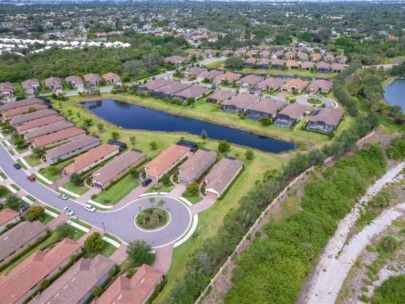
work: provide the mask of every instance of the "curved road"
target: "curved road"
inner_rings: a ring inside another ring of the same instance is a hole
[[[6,149],[0,143],[0,166],[6,175],[17,185],[23,190],[45,204],[60,210],[67,206],[75,212],[75,217],[103,230],[103,222],[107,232],[120,238],[123,242],[127,243],[133,240],[144,240],[149,243],[152,247],[159,247],[175,241],[185,233],[191,224],[191,214],[188,207],[176,199],[164,196],[155,196],[157,203],[161,198],[166,201],[164,208],[170,213],[171,219],[168,225],[162,229],[152,232],[140,230],[134,225],[134,218],[139,211],[138,207],[140,204],[147,208],[150,205],[149,198],[141,198],[134,201],[122,208],[114,211],[98,211],[91,213],[85,210],[81,204],[71,199],[67,200],[62,200],[57,197],[57,193],[39,182],[28,182],[27,175],[24,170],[17,170],[12,166],[15,162]]]

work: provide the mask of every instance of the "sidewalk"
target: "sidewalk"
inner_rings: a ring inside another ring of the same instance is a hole
[[[169,271],[171,264],[174,245],[173,243],[167,245],[166,246],[155,249],[156,258],[155,259],[154,268],[155,268],[165,274]]]
[[[96,187],[92,187],[85,193],[77,199],[75,200],[83,204],[86,204],[91,198],[94,194],[97,194],[101,192],[101,189]]]

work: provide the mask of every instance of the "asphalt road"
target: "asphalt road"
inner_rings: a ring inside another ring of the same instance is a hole
[[[152,247],[158,247],[175,241],[187,231],[191,222],[191,214],[187,206],[175,199],[168,197],[156,197],[156,202],[163,198],[166,202],[164,207],[170,214],[171,218],[170,222],[163,228],[154,232],[141,230],[135,226],[134,219],[139,211],[138,205],[145,207],[150,206],[149,198],[141,198],[132,202],[124,207],[114,211],[98,211],[91,213],[85,210],[81,204],[71,199],[67,200],[58,199],[56,192],[40,183],[28,181],[26,172],[22,169],[18,170],[13,167],[14,160],[2,145],[0,145],[0,166],[6,175],[17,185],[23,190],[36,198],[40,201],[61,211],[66,206],[72,209],[75,213],[75,217],[103,230],[103,222],[106,232],[117,236],[126,243],[135,240],[144,240],[149,243]]]

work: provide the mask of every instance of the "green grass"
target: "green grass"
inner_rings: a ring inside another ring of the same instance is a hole
[[[172,184],[167,186],[163,184],[163,183],[159,181],[159,182],[152,187],[148,189],[145,193],[160,192],[170,192],[175,187]]]
[[[53,217],[45,213],[39,218],[39,221],[44,224],[46,224],[50,222],[50,221],[54,219]]]
[[[64,188],[78,195],[82,195],[90,189],[82,185],[78,186],[74,185],[70,180],[69,182],[62,186]]]
[[[4,187],[4,189],[0,194],[0,199],[5,198],[12,194],[12,192],[6,187]]]
[[[35,202],[36,200],[33,196],[29,195],[26,195],[26,199],[27,197],[30,201]]]
[[[190,203],[195,204],[199,202],[204,198],[198,195],[199,196],[189,196],[187,192],[187,191],[182,194],[183,199],[184,198],[187,199]]]
[[[126,176],[110,187],[108,189],[97,194],[95,200],[96,202],[108,205],[113,205],[117,203],[128,194],[135,188],[140,185],[140,180],[134,177],[130,174],[127,174]]]
[[[105,241],[104,240],[104,244],[101,254],[106,257],[110,257],[117,249],[116,247],[109,243]]]
[[[45,209],[49,209],[48,210],[57,214],[61,214],[62,213],[58,210],[48,206],[46,206]]]
[[[120,244],[122,243],[121,240],[116,237],[115,236],[108,233],[105,233],[104,236],[115,241]]]
[[[38,172],[49,180],[53,182],[57,181],[58,180],[62,177],[61,173],[63,168],[72,163],[73,161],[74,163],[74,158],[68,158],[70,159],[63,160],[63,161],[56,164],[48,167],[42,168]],[[51,167],[56,168],[54,173],[50,168],[52,168]]]
[[[11,184],[12,189],[13,188],[17,191],[21,190],[20,189],[16,184]]]
[[[34,167],[39,165],[43,162],[41,160],[37,158],[33,155],[29,155],[25,157],[24,156],[24,160],[32,167]]]
[[[335,78],[336,74],[332,73],[319,73],[310,71],[294,70],[290,70],[266,69],[244,68],[238,71],[243,73],[260,74],[264,74],[276,76],[294,76],[303,77],[316,78],[331,79]]]
[[[71,233],[69,237],[74,240],[76,241],[83,237],[85,234],[85,232],[72,226],[70,226],[72,229]]]
[[[18,158],[17,162],[21,167],[22,169],[26,170],[27,168],[25,164],[19,159]]]
[[[75,219],[71,219],[71,221],[84,227],[90,229],[92,228],[92,226],[79,220]]]
[[[0,175],[4,180],[8,178],[7,177],[3,172],[0,172]]]

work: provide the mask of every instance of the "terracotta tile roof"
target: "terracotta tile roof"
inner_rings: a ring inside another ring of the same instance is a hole
[[[132,278],[128,279],[124,276],[118,277],[104,293],[99,298],[95,300],[94,304],[140,304],[145,302],[146,298],[148,298],[153,290],[163,277],[164,274],[150,266],[144,264],[140,267]]]
[[[298,79],[291,79],[285,83],[282,87],[282,89],[289,90],[293,89],[293,88],[297,90],[301,91],[310,83],[307,81],[303,80],[296,78]]]
[[[286,104],[284,101],[270,98],[262,98],[261,100],[250,107],[249,110],[257,111],[263,113],[265,113],[271,115],[276,115],[279,110],[283,108]]]
[[[272,65],[282,66],[284,65],[284,61],[279,59],[273,59],[271,62]]]
[[[11,304],[16,302],[38,284],[43,279],[58,268],[65,261],[79,250],[80,245],[69,239],[64,239],[47,252],[43,251],[38,251],[29,257],[13,269],[5,274],[0,275],[0,288],[2,296],[1,301],[2,304]]]
[[[310,111],[314,108],[312,106],[294,103],[293,104],[289,104],[283,109],[279,112],[279,115],[284,115],[289,117],[292,119],[298,119],[303,116],[305,112]]]
[[[145,172],[154,176],[159,176],[162,174],[175,163],[189,153],[190,149],[186,147],[178,145],[173,145],[164,151],[148,163],[145,166]]]
[[[239,80],[240,83],[245,83],[253,85],[256,84],[261,81],[264,80],[264,77],[255,75],[248,75]]]
[[[89,135],[86,135],[74,140],[46,151],[46,157],[50,159],[57,159],[62,156],[71,153],[80,149],[86,146],[93,145],[91,144],[99,143],[100,141],[97,137]]]
[[[238,108],[245,109],[251,106],[260,99],[260,96],[244,93],[234,97],[232,99],[224,101],[222,104],[223,105],[232,105]]]
[[[223,101],[228,99],[237,94],[233,91],[229,90],[217,90],[210,96],[208,97],[214,99],[215,99],[219,101]]]
[[[285,80],[279,78],[275,78],[269,77],[271,78],[268,78],[259,83],[258,83],[257,87],[261,89],[266,89],[268,88],[273,89],[277,89],[282,86],[285,82]]]
[[[255,64],[256,62],[256,58],[252,57],[248,57],[250,58],[245,59],[244,63],[247,64]]]
[[[64,129],[51,134],[43,135],[36,138],[33,142],[33,146],[38,147],[42,147],[51,144],[56,143],[65,139],[67,139],[81,135],[85,135],[86,131],[80,128],[75,127],[71,127],[71,128]]]
[[[178,177],[185,180],[189,181],[193,181],[198,178],[205,168],[206,168],[216,160],[217,153],[210,151],[200,149],[191,155],[183,164],[179,166],[179,173]]]
[[[83,258],[78,261],[44,291],[32,300],[29,304],[40,304],[44,303],[51,304],[57,304],[80,303],[89,291],[94,288],[99,281],[103,278],[114,265],[114,262],[107,258],[101,255],[99,255],[92,259],[87,259]]]
[[[319,69],[330,69],[330,67],[328,63],[322,61],[317,63],[316,64],[316,68]]]
[[[210,89],[206,87],[196,85],[191,87],[190,87],[176,93],[175,94],[176,97],[186,98],[196,98],[201,96],[209,91]]]
[[[97,181],[97,183],[106,184],[112,180],[121,173],[127,169],[135,166],[140,163],[145,159],[145,155],[141,152],[134,150],[130,150],[116,157],[110,162],[104,166],[93,173],[93,181]]]
[[[37,110],[46,109],[47,107],[47,105],[39,103],[35,104],[16,108],[4,111],[3,113],[2,111],[2,116],[6,119],[11,117],[14,116],[28,113],[33,109]]]
[[[39,221],[30,222],[28,221],[24,221],[6,232],[0,236],[0,261],[1,261],[9,256],[20,248],[36,239],[39,236],[47,230],[47,227]]]
[[[297,61],[293,60],[287,60],[286,62],[286,66],[289,68],[294,67],[298,68],[299,67],[299,63]]]
[[[241,76],[240,74],[231,72],[228,72],[224,73],[215,77],[215,81],[222,81],[227,80],[228,82],[232,82],[238,80]]]
[[[309,85],[309,89],[313,89],[317,91],[320,89],[325,92],[329,92],[331,89],[333,85],[333,82],[331,81],[326,80],[322,79],[316,79]]]
[[[174,56],[167,57],[163,60],[166,62],[173,63],[175,64],[184,62],[186,59],[186,57],[174,55]]]
[[[330,65],[332,66],[331,67],[332,71],[342,71],[346,69],[346,67],[342,64],[338,63],[334,63]]]
[[[270,61],[268,58],[263,58],[259,59],[256,63],[257,66],[264,65],[269,65]]]
[[[192,68],[188,68],[185,72],[185,74],[192,75],[197,75],[201,73],[206,72],[207,70],[206,68],[196,67],[190,67]]]
[[[312,62],[308,61],[304,62],[301,63],[301,68],[304,69],[310,69],[314,67],[314,64]]]
[[[221,195],[228,186],[232,181],[233,179],[242,168],[243,164],[241,161],[227,158],[223,158],[213,166],[211,170],[204,179],[206,184],[206,191],[212,191],[220,195]]]
[[[50,109],[44,109],[29,113],[23,114],[13,117],[10,121],[10,122],[12,125],[16,125],[34,120],[40,118],[49,116],[57,114],[58,113],[54,110]]]
[[[7,208],[0,212],[0,226],[2,226],[7,223],[16,218],[19,216],[19,213],[13,209]]]
[[[69,121],[63,120],[54,123],[43,126],[28,132],[24,136],[27,140],[31,140],[37,137],[48,134],[52,133],[65,129],[75,126],[73,125],[75,124]]]
[[[50,124],[57,122],[63,121],[66,119],[62,116],[58,115],[52,115],[50,116],[49,116],[33,120],[30,121],[16,128],[18,132],[23,132],[32,129],[36,128]]]
[[[67,166],[63,169],[70,174],[75,173],[87,167],[97,161],[101,160],[111,154],[115,152],[119,152],[119,145],[103,144],[98,146],[75,158],[74,162]]]
[[[34,87],[39,87],[40,83],[38,79],[28,79],[30,80],[26,80],[22,82],[22,86],[24,90],[28,90],[33,88]]]
[[[168,95],[174,94],[180,91],[190,87],[193,85],[189,84],[184,84],[179,82],[175,82],[170,84],[159,88],[154,91],[157,92],[162,93]]]
[[[70,83],[74,83],[75,85],[82,84],[83,84],[83,82],[81,78],[82,77],[76,76],[70,76],[65,78],[66,82]]]
[[[84,80],[89,83],[94,83],[98,81],[100,81],[100,76],[98,74],[92,73],[87,74],[83,75]]]
[[[200,78],[204,78],[213,79],[219,76],[220,75],[224,74],[224,72],[223,71],[215,70],[209,70],[211,71],[207,71],[202,73],[197,76]]]
[[[119,75],[115,73],[111,72],[109,72],[104,74],[103,73],[102,78],[107,81],[112,80],[117,81],[121,81],[121,79]]]
[[[322,54],[318,53],[312,53],[310,56],[312,60],[317,61],[321,59],[322,58]]]
[[[336,127],[342,118],[344,113],[344,110],[337,108],[323,108],[318,111],[315,112],[308,120],[308,121],[315,122],[322,122],[328,125]]]
[[[6,91],[7,92],[13,92],[15,90],[15,86],[10,82],[2,82],[4,83],[0,83],[0,92]]]
[[[176,82],[170,79],[166,79],[160,78],[159,79],[151,80],[144,84],[139,86],[141,88],[145,88],[148,90],[154,90],[167,85],[171,84],[176,83]]]
[[[25,99],[20,101],[10,102],[3,105],[0,105],[0,112],[8,110],[31,105],[36,104],[42,104],[43,102],[43,101],[37,98],[28,98],[30,99]]]
[[[46,79],[45,80],[45,86],[49,88],[52,86],[57,87],[62,87],[62,80],[58,77],[50,77]]]

